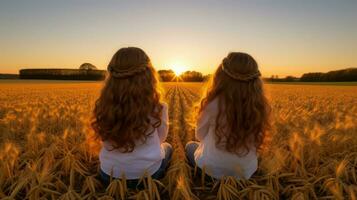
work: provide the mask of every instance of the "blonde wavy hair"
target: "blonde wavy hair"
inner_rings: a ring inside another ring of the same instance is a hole
[[[216,146],[221,149],[240,155],[244,155],[248,153],[252,144],[258,149],[262,144],[268,129],[270,129],[270,122],[269,118],[271,109],[267,99],[264,94],[263,87],[263,83],[260,77],[260,73],[258,69],[258,65],[254,58],[246,53],[232,52],[224,59],[215,72],[211,81],[211,84],[208,88],[205,95],[200,103],[198,114],[202,112],[211,101],[218,97],[219,111],[216,120],[215,139],[216,137]],[[221,118],[225,119],[223,122]]]
[[[145,142],[148,136],[153,133],[155,129],[161,125],[161,121],[162,105],[160,101],[160,94],[158,84],[158,76],[151,63],[150,59],[142,49],[134,47],[120,48],[112,58],[108,66],[108,77],[99,97],[95,104],[93,120],[91,124],[97,136],[104,141],[110,141],[114,149],[118,149],[122,152],[132,152],[138,141]]]

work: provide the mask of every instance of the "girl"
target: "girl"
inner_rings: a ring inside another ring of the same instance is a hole
[[[160,95],[158,89],[158,81],[156,72],[153,67],[147,54],[139,48],[131,47],[120,49],[115,53],[108,66],[108,77],[94,108],[94,119],[91,125],[95,131],[97,136],[103,141],[101,150],[99,155],[100,165],[100,175],[104,185],[108,185],[110,181],[110,176],[117,178],[122,178],[124,177],[134,183],[146,173],[157,179],[162,178],[167,167],[172,153],[172,148],[170,144],[164,142],[167,136],[168,130],[168,112],[167,105],[160,102]]]
[[[204,168],[206,173],[214,178],[220,179],[224,176],[233,176],[239,179],[248,179],[257,169],[257,150],[261,145],[266,134],[266,130],[270,127],[269,120],[270,107],[263,91],[263,85],[256,61],[249,55],[245,53],[238,53],[234,52],[229,54],[220,64],[213,77],[213,81],[207,92],[205,97],[201,100],[198,116],[197,125],[195,136],[201,142],[189,142],[186,146],[186,153],[188,160],[192,166],[197,165],[200,169]]]

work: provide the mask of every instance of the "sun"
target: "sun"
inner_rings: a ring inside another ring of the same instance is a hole
[[[181,65],[173,65],[171,68],[174,72],[176,76],[180,76],[186,69],[187,68]]]

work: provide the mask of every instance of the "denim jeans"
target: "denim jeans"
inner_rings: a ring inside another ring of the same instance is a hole
[[[166,170],[169,165],[169,161],[170,162],[173,150],[171,145],[170,144],[165,142],[166,143],[161,144],[165,152],[165,158],[163,159],[159,169],[153,174],[150,176],[154,179],[160,179],[164,177]],[[100,169],[99,174],[102,183],[106,188],[110,183],[110,175],[107,174]],[[128,179],[127,182],[127,187],[133,189],[138,188],[140,189],[144,187],[141,185],[139,185],[139,179]]]
[[[190,141],[186,144],[185,148],[185,152],[188,162],[188,163],[191,167],[195,167],[196,165],[194,157],[194,154],[199,145],[199,142],[194,141]]]

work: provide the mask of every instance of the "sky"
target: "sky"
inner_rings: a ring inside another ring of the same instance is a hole
[[[113,54],[121,47],[135,46],[143,49],[149,55],[156,69],[181,68],[185,70],[196,70],[205,74],[214,72],[218,65],[229,52],[236,51],[249,53],[257,60],[263,76],[268,77],[272,75],[284,76],[289,75],[299,76],[306,72],[323,72],[357,66],[357,1],[353,0],[247,0],[212,0],[178,1],[92,0],[0,0],[0,73],[17,73],[20,68],[78,68],[83,62],[89,62],[101,69],[105,69]]]

